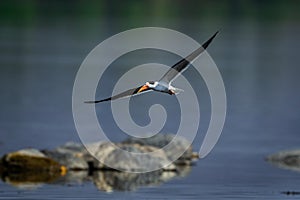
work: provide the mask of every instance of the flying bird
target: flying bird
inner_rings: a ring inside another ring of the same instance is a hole
[[[172,95],[177,94],[184,90],[177,88],[173,87],[171,84],[176,78],[188,68],[189,64],[199,56],[202,52],[206,50],[206,49],[218,33],[218,30],[213,36],[207,40],[204,44],[189,55],[178,62],[171,67],[162,77],[159,81],[148,81],[143,85],[136,88],[133,88],[123,92],[111,97],[100,100],[92,101],[85,101],[85,103],[97,103],[114,100],[118,99],[123,98],[139,95],[150,91],[154,91],[166,93]]]

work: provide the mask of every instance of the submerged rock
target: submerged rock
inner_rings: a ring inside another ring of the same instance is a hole
[[[284,151],[271,155],[266,158],[267,161],[279,167],[292,170],[299,171],[300,171],[300,150],[293,150],[289,151]]]

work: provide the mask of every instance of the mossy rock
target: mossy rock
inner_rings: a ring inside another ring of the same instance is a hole
[[[62,166],[57,162],[45,156],[44,154],[37,150],[33,149],[25,149],[18,151],[7,154],[3,157],[1,162],[2,166],[5,170],[21,172],[26,171],[36,171],[34,172],[41,171],[47,171],[56,172],[60,173],[61,169]]]

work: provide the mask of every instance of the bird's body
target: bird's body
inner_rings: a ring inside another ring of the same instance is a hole
[[[169,85],[165,83],[157,81],[149,81],[144,84],[144,85],[150,89],[154,90],[155,91],[162,92],[170,94],[172,93],[171,90],[172,89],[174,88],[169,84]]]
[[[180,92],[184,90],[177,88],[176,88],[171,85],[172,81],[177,78],[178,74],[179,75],[185,71],[191,62],[197,58],[208,46],[217,34],[219,32],[217,32],[200,47],[193,52],[185,58],[184,58],[171,67],[171,69],[166,72],[160,80],[156,81],[148,81],[143,85],[139,87],[130,89],[126,91],[111,97],[105,99],[94,101],[87,101],[84,103],[99,103],[101,102],[114,100],[127,97],[138,95],[147,92],[151,91],[155,91],[165,93],[172,95],[178,94]]]
[[[148,81],[150,82],[146,82],[145,85],[146,85],[151,89],[155,91],[166,93],[172,95],[177,94],[182,91],[184,90],[177,88],[174,87],[170,84],[164,83],[166,82],[156,81]]]

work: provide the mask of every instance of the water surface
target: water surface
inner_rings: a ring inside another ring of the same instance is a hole
[[[134,26],[164,26],[175,29],[191,36],[200,43],[222,26],[221,32],[209,48],[209,52],[218,66],[224,80],[228,101],[228,112],[225,126],[218,144],[208,157],[198,162],[186,177],[172,179],[168,182],[150,187],[143,187],[131,192],[118,191],[111,193],[100,191],[90,182],[62,185],[46,184],[33,189],[22,189],[0,182],[0,199],[61,199],[65,198],[80,199],[144,199],[201,199],[295,199],[299,197],[282,195],[281,191],[299,191],[300,173],[279,169],[265,162],[264,157],[279,150],[299,148],[300,141],[299,132],[300,83],[299,54],[300,43],[299,39],[300,27],[296,20],[268,20],[254,19],[227,17],[221,18],[217,16],[215,20],[201,20],[191,14],[188,20],[181,20],[175,17],[156,21],[136,21]],[[130,25],[124,25],[129,19],[114,18],[112,13],[107,19],[95,19],[83,18],[79,20],[68,17],[39,19],[32,24],[22,25],[2,21],[0,41],[0,89],[1,93],[0,132],[0,155],[23,148],[32,147],[42,149],[55,147],[69,141],[80,141],[74,126],[71,107],[72,87],[79,66],[89,51],[106,38],[121,31],[132,28]],[[203,97],[201,129],[194,143],[194,149],[198,150],[209,121],[209,97]],[[125,136],[113,125],[106,128],[112,133],[108,137],[117,142]],[[179,118],[170,114],[171,124],[166,125],[165,131],[174,132],[176,125],[171,123]],[[107,79],[101,80],[107,85],[119,71],[113,68],[107,75]],[[131,57],[123,60],[125,67],[130,67],[134,62]],[[103,104],[98,107],[109,115],[109,104]],[[185,75],[197,82],[197,76],[193,76],[192,71],[186,70]],[[100,97],[108,96],[111,91],[100,88]],[[112,124],[111,117],[100,119],[105,124]],[[165,103],[168,98],[158,95],[154,97]],[[168,57],[163,62],[172,64],[173,57]],[[149,98],[139,97],[135,102],[142,102]],[[204,84],[198,86],[206,93]],[[138,55],[136,63],[143,62]]]

